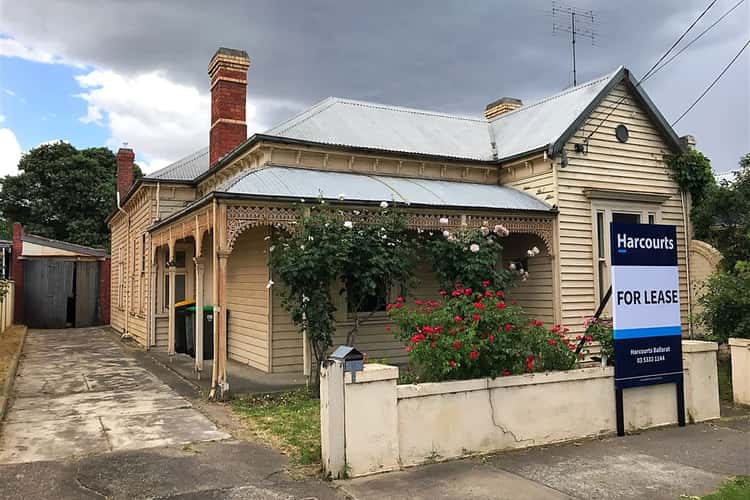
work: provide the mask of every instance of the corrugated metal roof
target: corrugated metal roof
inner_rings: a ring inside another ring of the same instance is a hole
[[[163,168],[149,174],[145,176],[146,179],[163,180],[178,180],[191,181],[207,171],[209,167],[209,151],[207,147],[195,152]]]
[[[265,135],[339,146],[350,146],[405,153],[414,153],[480,161],[502,160],[540,149],[554,143],[562,137],[614,78],[624,73],[621,66],[616,71],[502,115],[491,121],[481,118],[463,116],[340,98],[330,97],[294,117],[267,131]],[[161,169],[146,176],[146,179],[162,180],[191,181],[209,170],[208,148],[204,148]],[[494,140],[497,155],[491,147]]]
[[[350,146],[487,161],[512,157],[535,150],[555,142],[592,102],[610,81],[623,69],[619,67],[616,71],[500,116],[489,122],[484,118],[468,117],[360,101],[330,97],[291,119],[267,131],[268,135],[335,145]],[[493,155],[492,140],[496,142],[497,158]]]
[[[516,110],[501,115],[490,121],[496,144],[499,159],[512,157],[524,153],[537,150],[555,142],[584,111],[622,68],[618,68],[616,71],[531,104],[522,106]]]
[[[487,121],[483,118],[473,118],[428,111],[339,98],[330,97],[291,119],[267,131],[265,134],[334,145],[362,147],[392,151],[426,154],[477,160],[493,160]]]
[[[270,166],[262,169],[242,173],[225,184],[219,191],[231,194],[270,197],[315,199],[319,196],[330,200],[341,199],[352,202],[375,202],[384,201],[441,207],[464,207],[518,210],[551,211],[551,207],[535,197],[510,187],[439,180],[431,180],[304,169],[279,166]]]

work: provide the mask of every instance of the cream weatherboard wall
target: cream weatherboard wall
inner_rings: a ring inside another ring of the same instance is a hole
[[[267,244],[264,238],[269,232],[267,227],[249,229],[242,233],[236,242],[228,260],[226,281],[227,307],[229,311],[228,334],[228,354],[229,358],[265,371],[269,371],[269,306],[270,292],[267,286],[269,275]]]
[[[584,317],[592,315],[599,303],[595,262],[596,239],[593,206],[619,206],[629,210],[641,210],[653,212],[657,223],[670,224],[677,227],[680,292],[683,333],[687,329],[688,305],[687,271],[685,253],[685,216],[682,197],[663,160],[663,156],[670,153],[669,147],[644,110],[621,83],[608,95],[565,146],[568,162],[561,168],[559,160],[555,166],[556,170],[559,216],[559,267],[562,322],[575,333],[583,330],[582,321]],[[626,143],[618,142],[614,132],[618,124],[626,125],[631,135]],[[616,191],[611,200],[591,199],[591,190]],[[590,139],[587,153],[576,153],[574,143],[581,143],[595,129]],[[651,200],[643,200],[652,194]],[[611,272],[607,266],[604,273]],[[616,109],[607,116],[616,104]],[[639,195],[648,195],[639,200]]]
[[[146,229],[159,218],[164,218],[183,208],[195,198],[195,189],[189,186],[175,185],[162,186],[142,185],[140,189],[132,195],[123,208],[125,212],[119,211],[111,218],[111,252],[112,256],[111,275],[111,326],[121,333],[127,326],[128,332],[140,344],[146,346],[148,342],[148,328],[150,311],[152,270],[151,265],[150,239]],[[161,311],[157,311],[155,339],[158,347],[166,347],[166,333],[167,327],[166,316],[161,316]],[[130,218],[130,226],[128,229],[128,218]]]
[[[147,331],[149,308],[150,288],[149,283],[150,275],[149,271],[150,243],[146,234],[145,244],[143,237],[152,221],[153,211],[153,193],[148,187],[128,202],[124,209],[127,213],[118,212],[111,221],[112,230],[111,249],[112,256],[111,269],[111,325],[120,332],[125,330],[126,322],[129,333],[140,343],[145,345],[147,341]],[[128,229],[128,218],[130,218],[130,226]],[[145,270],[142,266],[145,261]]]

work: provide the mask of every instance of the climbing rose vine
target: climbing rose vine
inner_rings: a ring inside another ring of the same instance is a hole
[[[487,281],[494,287],[505,290],[510,287],[515,277],[514,273],[507,269],[499,269],[497,265],[503,248],[499,241],[510,233],[502,224],[491,227],[487,224],[478,229],[465,227],[455,230],[447,229],[448,219],[440,219],[447,228],[439,232],[423,233],[424,243],[428,260],[442,287],[449,287],[458,282],[467,287],[478,289],[483,281]]]
[[[541,321],[527,318],[521,307],[501,290],[491,286],[490,280],[483,280],[478,289],[457,284],[450,290],[440,291],[440,301],[418,300],[408,303],[401,297],[387,306],[389,316],[395,324],[395,334],[405,345],[411,368],[420,382],[505,376],[533,372],[574,369],[577,365],[576,342],[568,337],[568,330],[557,324],[547,328]],[[394,327],[388,326],[387,330],[393,331]]]

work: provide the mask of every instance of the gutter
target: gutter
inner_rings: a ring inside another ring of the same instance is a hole
[[[211,192],[191,205],[148,227],[147,231],[152,232],[197,209],[211,203],[215,200],[251,200],[268,202],[291,203],[299,202],[300,198],[295,196],[276,196],[218,192]],[[453,207],[439,206],[429,204],[394,202],[394,204],[407,207],[438,209],[442,208],[448,211],[483,210],[502,213],[517,213],[522,212],[526,214],[556,216],[559,211],[554,205],[547,210],[535,209],[519,209],[476,206],[467,207],[457,206]],[[334,206],[338,205],[345,206],[378,206],[382,201],[347,199],[347,203],[340,203],[337,198],[322,198]]]

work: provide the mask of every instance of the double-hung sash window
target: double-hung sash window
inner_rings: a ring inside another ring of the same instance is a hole
[[[609,264],[611,260],[610,251],[610,223],[642,224],[655,224],[660,222],[660,212],[658,206],[648,206],[635,203],[597,201],[592,203],[593,227],[594,275],[596,302],[597,308],[611,284]],[[611,309],[608,304],[605,311],[606,316],[610,314]]]

